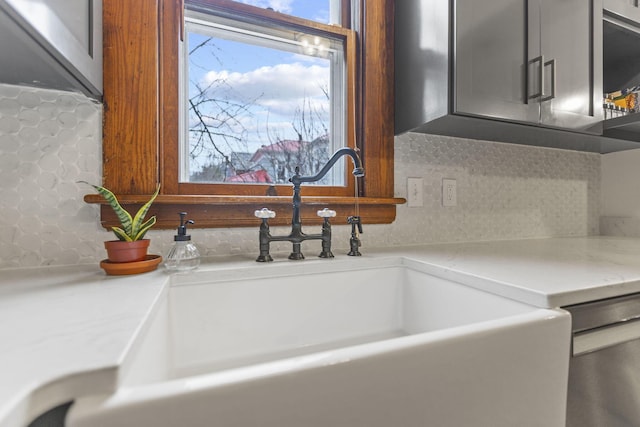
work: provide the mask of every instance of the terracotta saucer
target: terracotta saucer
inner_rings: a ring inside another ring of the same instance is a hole
[[[100,267],[103,268],[108,275],[129,275],[149,272],[155,270],[163,258],[159,255],[147,255],[145,260],[135,262],[121,263],[117,263],[111,262],[107,259],[100,261]]]

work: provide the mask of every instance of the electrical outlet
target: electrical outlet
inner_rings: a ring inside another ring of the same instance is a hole
[[[424,205],[423,198],[423,178],[408,178],[407,183],[407,199],[408,207],[421,207]]]
[[[442,179],[442,205],[446,207],[452,207],[457,205],[457,184],[455,179]]]

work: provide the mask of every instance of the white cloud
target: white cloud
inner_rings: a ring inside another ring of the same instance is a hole
[[[270,8],[278,12],[290,14],[292,11],[292,5],[293,0],[239,0],[239,2],[250,5],[262,8]]]
[[[217,82],[211,86],[212,93],[208,96],[245,105],[248,109],[239,113],[234,117],[235,124],[227,123],[238,132],[243,129],[243,143],[233,149],[237,151],[251,151],[263,144],[269,144],[276,138],[295,139],[297,137],[292,125],[296,113],[303,109],[307,113],[320,114],[321,122],[316,123],[316,133],[320,133],[323,126],[329,126],[330,104],[323,90],[328,89],[329,68],[313,64],[296,63],[260,67],[244,73],[225,70],[208,72],[200,83],[202,87],[206,87],[212,82]]]
[[[245,73],[224,71],[209,71],[204,78],[203,86],[207,87],[213,81],[223,81],[226,88],[225,95],[243,103],[253,103],[269,110],[270,114],[290,116],[307,101],[311,101],[314,107],[328,111],[329,103],[324,94],[323,90],[327,90],[329,79],[329,68],[313,64],[307,65],[299,63],[294,63],[261,67]],[[219,87],[213,84],[214,88]]]

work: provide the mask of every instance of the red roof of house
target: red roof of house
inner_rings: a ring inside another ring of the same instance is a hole
[[[241,182],[252,183],[271,183],[273,182],[268,173],[264,170],[259,170],[257,171],[247,172],[236,175],[231,176],[227,178],[225,182],[236,182],[243,183]]]
[[[308,142],[296,140],[284,140],[279,142],[268,145],[264,145],[255,152],[251,159],[251,162],[258,162],[263,155],[268,153],[291,152],[295,152],[299,151],[302,146]]]

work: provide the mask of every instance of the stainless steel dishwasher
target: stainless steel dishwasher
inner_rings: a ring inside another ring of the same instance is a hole
[[[567,427],[640,427],[640,293],[566,307],[572,316],[572,356],[570,361],[567,415]]]

